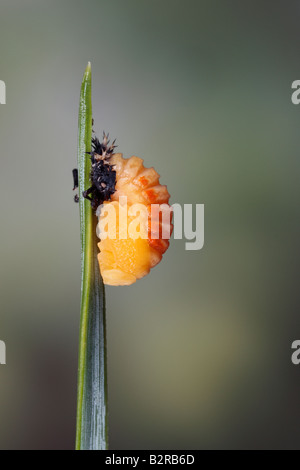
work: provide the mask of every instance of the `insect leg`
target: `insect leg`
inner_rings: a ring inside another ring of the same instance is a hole
[[[83,197],[91,201],[94,200],[88,195],[91,194],[93,192],[94,188],[92,187],[91,187],[82,193]]]

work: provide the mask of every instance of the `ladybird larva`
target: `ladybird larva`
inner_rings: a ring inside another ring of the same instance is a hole
[[[115,190],[110,196],[110,201],[104,201],[97,212],[99,219],[97,230],[99,235],[98,227],[108,204],[113,204],[115,211],[115,220],[110,220],[106,210],[106,221],[115,225],[116,237],[101,239],[98,245],[100,251],[98,257],[99,266],[104,283],[108,285],[131,285],[137,280],[147,275],[153,267],[161,261],[163,255],[169,246],[169,237],[165,238],[164,233],[172,234],[172,213],[170,209],[167,222],[163,221],[159,212],[154,218],[151,209],[154,205],[165,205],[169,208],[169,194],[166,186],[159,184],[160,176],[154,168],[145,168],[142,159],[135,156],[125,159],[121,153],[112,153],[109,158],[109,165],[115,170]],[[130,207],[137,203],[142,204],[147,208],[148,216],[141,224],[140,231],[147,236],[134,239],[129,236],[123,239],[118,237],[120,230],[120,197],[127,197],[127,228],[134,218],[130,213]]]

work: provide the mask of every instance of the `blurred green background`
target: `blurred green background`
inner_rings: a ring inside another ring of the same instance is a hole
[[[125,156],[138,155],[158,170],[171,195],[171,203],[205,203],[205,245],[202,251],[184,251],[184,241],[174,240],[160,265],[150,275],[130,288],[107,288],[109,397],[109,432],[111,449],[300,448],[300,370],[291,363],[291,342],[300,338],[299,291],[299,236],[300,108],[291,104],[291,82],[300,78],[300,1],[232,0],[2,0],[0,8],[0,79],[7,83],[7,104],[0,106],[1,311],[0,316],[0,339],[7,343],[7,366],[0,366],[0,449],[70,449],[74,448],[80,288],[79,211],[73,201],[71,169],[76,166],[77,120],[80,84],[87,61],[92,61],[94,126],[99,135],[104,130],[117,139],[118,148]]]

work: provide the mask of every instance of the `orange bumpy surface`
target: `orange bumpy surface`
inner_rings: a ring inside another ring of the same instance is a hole
[[[120,153],[112,155],[110,162],[116,171],[116,191],[111,197],[111,202],[104,202],[99,215],[99,223],[105,216],[105,221],[113,230],[115,236],[102,239],[98,245],[100,251],[98,258],[100,268],[104,283],[110,285],[129,285],[148,274],[152,268],[160,262],[163,254],[169,246],[169,242],[166,238],[166,233],[172,233],[172,215],[171,210],[167,221],[162,219],[161,213],[157,212],[151,218],[151,204],[159,205],[168,204],[170,196],[166,186],[159,184],[159,175],[154,168],[145,168],[142,159],[134,156],[126,160]],[[134,204],[143,204],[146,208],[148,216],[140,219],[139,226],[141,237],[133,239],[130,235],[129,229],[131,222],[137,217],[130,214],[130,208]],[[127,224],[119,225],[125,221],[122,211],[124,208],[122,195],[127,197]],[[114,212],[106,210],[108,204],[113,206]],[[124,229],[128,237],[124,238]],[[99,235],[100,222],[97,229]],[[119,237],[121,230],[123,235]]]

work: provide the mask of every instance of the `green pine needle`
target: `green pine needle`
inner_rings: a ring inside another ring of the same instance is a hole
[[[107,379],[106,354],[105,290],[99,270],[97,258],[98,253],[96,231],[97,218],[91,208],[90,202],[83,198],[82,194],[91,184],[89,179],[91,167],[91,162],[87,152],[91,152],[92,126],[91,77],[91,64],[89,63],[85,71],[81,87],[79,113],[78,169],[80,218],[81,242],[81,311],[78,380],[76,450],[106,450],[108,446],[107,417]]]

